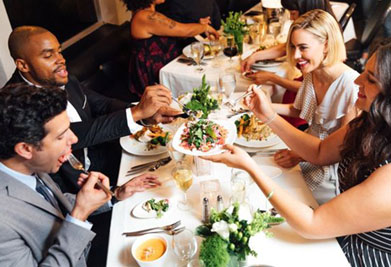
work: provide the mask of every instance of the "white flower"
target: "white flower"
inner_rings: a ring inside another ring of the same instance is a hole
[[[249,248],[257,252],[262,251],[262,248],[265,248],[267,243],[267,238],[264,232],[262,231],[258,233],[251,237],[250,238],[248,244]]]
[[[211,232],[216,232],[218,234],[224,239],[228,240],[229,236],[229,232],[228,223],[226,221],[222,220],[218,222],[215,222],[212,226]]]
[[[235,207],[231,206],[225,211],[228,213],[232,215],[232,213],[234,208]]]
[[[250,209],[250,208],[248,204],[241,204],[238,213],[238,217],[240,221],[243,220],[247,221],[250,224],[253,219]]]
[[[236,232],[238,228],[238,226],[236,224],[232,223],[228,225],[229,231],[232,232]]]

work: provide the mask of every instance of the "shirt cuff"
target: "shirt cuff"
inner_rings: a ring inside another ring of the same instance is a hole
[[[93,224],[87,221],[82,221],[77,219],[73,217],[69,214],[67,214],[65,220],[66,221],[77,225],[85,229],[90,230],[91,230],[91,229],[93,225]]]
[[[134,122],[132,114],[131,108],[128,108],[124,111],[126,111],[126,115],[127,123],[129,129],[131,133],[134,133],[142,129],[143,127],[135,122]]]

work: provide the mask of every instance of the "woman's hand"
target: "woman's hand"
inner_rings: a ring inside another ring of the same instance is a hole
[[[285,149],[275,153],[274,155],[274,159],[277,164],[282,167],[286,168],[290,168],[295,166],[300,162],[304,160],[300,157],[294,152],[290,150]]]
[[[161,185],[160,180],[159,182],[158,177],[149,173],[146,173],[136,177],[119,187],[114,191],[115,195],[118,200],[123,200],[131,196],[136,192],[141,192],[146,190],[147,189],[156,187]]]
[[[217,155],[209,156],[203,156],[200,158],[207,160],[208,160],[219,163],[223,163],[230,167],[243,169],[247,170],[253,167],[254,163],[256,165],[252,158],[243,150],[235,146],[226,144],[223,148],[227,150],[226,152]]]
[[[255,85],[250,85],[250,86],[247,91],[252,91],[253,93],[245,98],[244,101],[245,105],[254,113],[257,118],[264,122],[270,121],[275,115],[276,112],[274,110],[271,105],[271,103],[269,99],[262,90]]]
[[[249,56],[242,61],[241,64],[241,72],[250,71],[251,67],[257,60],[257,52],[255,52]]]
[[[264,84],[268,82],[273,82],[276,75],[275,73],[270,72],[260,70],[262,71],[259,71],[245,75],[249,78],[253,79],[256,84]]]

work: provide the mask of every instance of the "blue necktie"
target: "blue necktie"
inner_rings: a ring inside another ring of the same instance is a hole
[[[60,211],[61,211],[58,202],[50,191],[50,190],[36,174],[36,182],[37,180],[36,187],[36,191],[42,195],[51,205]]]

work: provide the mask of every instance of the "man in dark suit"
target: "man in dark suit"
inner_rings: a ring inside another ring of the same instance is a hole
[[[121,101],[105,97],[93,91],[83,88],[75,77],[68,77],[64,58],[61,53],[61,47],[55,36],[44,28],[33,26],[22,26],[14,29],[9,38],[9,48],[16,65],[16,70],[7,84],[20,82],[38,86],[58,86],[65,89],[68,94],[68,101],[67,112],[71,121],[71,128],[80,141],[72,146],[76,156],[85,163],[86,169],[104,172],[111,178],[111,184],[115,186],[118,173],[121,151],[117,138],[128,135],[133,131],[139,130],[140,126],[134,122],[144,119],[151,122],[170,122],[178,112],[168,107],[171,102],[171,91],[161,85],[147,87],[139,103],[132,107]],[[64,180],[56,178],[62,188],[70,192],[77,192],[78,188],[77,183],[78,172],[72,169],[67,163],[60,170],[59,174],[69,179]]]
[[[86,266],[86,260],[91,242],[95,235],[91,230],[91,224],[85,219],[96,210],[104,212],[110,209],[109,201],[111,196],[96,186],[98,179],[104,186],[109,186],[108,178],[100,173],[92,172],[88,175],[82,174],[79,178],[80,189],[77,195],[63,194],[47,173],[57,172],[71,151],[71,145],[77,142],[77,138],[70,129],[70,122],[65,110],[67,105],[67,97],[65,91],[58,88],[40,88],[21,84],[0,89],[0,149],[0,266]],[[124,200],[136,192],[160,184],[153,175],[145,174],[136,178],[137,184],[133,180],[127,183],[115,192],[118,200]]]

